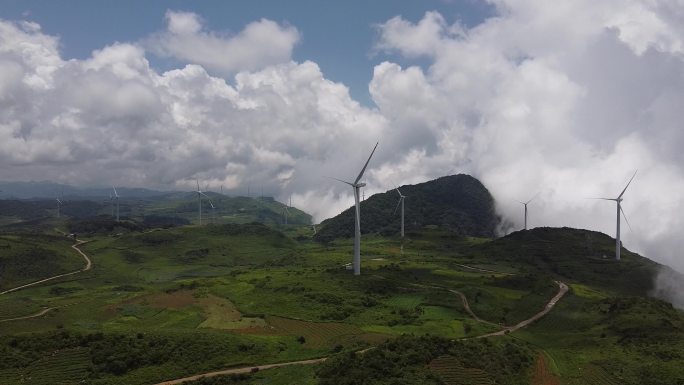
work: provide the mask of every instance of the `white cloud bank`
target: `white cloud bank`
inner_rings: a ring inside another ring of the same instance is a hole
[[[414,183],[440,176],[450,171],[470,173],[481,179],[495,196],[501,213],[518,228],[522,225],[522,209],[518,202],[540,193],[530,207],[530,223],[535,226],[569,226],[595,229],[614,235],[615,207],[608,202],[588,200],[584,197],[617,196],[635,168],[640,172],[625,196],[624,206],[634,231],[624,228],[624,245],[684,271],[678,250],[683,249],[684,175],[684,129],[684,65],[683,59],[684,15],[667,2],[620,0],[563,2],[495,0],[498,15],[470,29],[430,11],[417,23],[397,17],[377,26],[379,51],[428,61],[429,67],[405,67],[387,61],[376,66],[369,88],[377,109],[365,108],[350,98],[346,86],[325,79],[315,62],[293,63],[290,51],[299,38],[298,30],[265,19],[251,24],[235,36],[223,36],[205,30],[198,15],[169,11],[167,29],[137,44],[114,44],[94,52],[88,60],[67,60],[59,55],[57,38],[43,34],[37,24],[0,21],[0,178],[5,179],[50,179],[73,183],[190,188],[195,177],[240,193],[261,189],[282,199],[293,193],[293,203],[323,219],[352,204],[350,190],[323,177],[353,178],[377,139],[381,142],[368,174],[368,194],[389,188],[395,183]],[[148,65],[145,48],[189,63],[186,67],[160,74]],[[209,75],[205,70],[235,74],[229,81]],[[267,35],[265,45],[253,44]]]

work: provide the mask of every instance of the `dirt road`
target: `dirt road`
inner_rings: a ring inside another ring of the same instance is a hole
[[[493,322],[487,321],[480,318],[472,311],[470,307],[467,299],[465,295],[462,293],[456,290],[449,289],[449,292],[456,294],[460,297],[465,310],[467,311],[472,318],[479,322],[491,325],[498,327],[502,326]]]
[[[255,371],[270,369],[293,365],[307,365],[321,363],[325,361],[327,357],[322,358],[289,362],[273,364],[253,366],[243,367],[223,370],[201,374],[163,382],[156,384],[157,385],[175,385],[190,381],[197,380],[203,377],[211,377],[221,375],[240,374],[249,373]]]
[[[26,316],[0,320],[0,323],[5,322],[13,321],[22,320],[40,317],[46,314],[50,311],[56,309],[54,308],[47,308],[42,310],[35,314]]]
[[[83,257],[86,263],[85,267],[79,270],[67,273],[57,275],[43,279],[27,284],[23,285],[0,292],[0,295],[2,295],[46,282],[57,279],[63,277],[72,275],[91,270],[92,266],[92,260],[78,247],[88,242],[77,239],[75,244],[70,246],[75,250]]]
[[[484,338],[494,336],[501,336],[515,331],[525,327],[536,321],[546,315],[567,292],[569,288],[564,282],[556,281],[559,287],[559,291],[552,299],[547,302],[544,309],[530,318],[523,321],[513,326],[507,326],[503,329],[499,331],[479,336],[472,338]]]

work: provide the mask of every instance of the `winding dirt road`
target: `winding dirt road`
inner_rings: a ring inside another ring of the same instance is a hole
[[[512,326],[506,326],[501,330],[499,331],[478,336],[472,338],[484,338],[494,336],[501,336],[515,331],[525,327],[545,316],[567,292],[569,290],[568,286],[564,283],[560,281],[556,281],[559,287],[559,292],[546,304],[544,309],[535,315]]]
[[[22,320],[40,317],[46,314],[50,311],[55,309],[57,308],[47,308],[42,310],[35,314],[31,315],[13,318],[0,320],[0,323],[12,321]]]
[[[76,243],[74,245],[70,246],[75,250],[85,259],[86,265],[82,269],[67,273],[57,275],[43,279],[13,288],[0,292],[0,295],[2,295],[46,282],[57,279],[63,277],[72,275],[87,271],[92,269],[92,262],[88,255],[87,255],[78,247],[88,242],[76,239]]]
[[[203,377],[212,377],[220,375],[243,374],[255,371],[270,369],[294,365],[307,365],[321,363],[325,361],[328,357],[324,357],[322,358],[314,359],[280,363],[264,365],[243,367],[224,370],[206,373],[168,381],[162,382],[154,385],[175,385],[190,381],[198,380]]]
[[[462,293],[456,290],[449,289],[449,292],[453,293],[459,296],[460,297],[465,310],[472,318],[479,322],[491,325],[498,327],[502,326],[493,322],[487,321],[480,318],[472,311],[469,305],[469,303],[465,295]]]

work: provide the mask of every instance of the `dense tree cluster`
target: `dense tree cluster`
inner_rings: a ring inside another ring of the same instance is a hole
[[[445,355],[453,356],[463,367],[484,370],[497,384],[508,385],[527,384],[529,370],[532,364],[532,357],[528,349],[510,342],[495,344],[487,340],[467,341],[451,341],[440,337],[428,336],[419,337],[403,336],[364,352],[353,352],[337,356],[325,362],[317,372],[321,385],[435,385],[443,383],[437,374],[430,371],[428,365],[432,360]]]
[[[97,378],[103,375],[121,375],[138,368],[172,363],[177,368],[185,368],[189,371],[198,371],[219,367],[222,363],[218,357],[224,357],[226,352],[232,352],[237,355],[250,354],[263,348],[257,344],[231,343],[224,339],[218,339],[206,334],[173,335],[123,334],[110,334],[98,333],[82,334],[64,330],[59,332],[41,333],[9,337],[0,337],[0,369],[27,367],[48,352],[63,349],[83,348],[88,349],[92,364],[90,369],[92,378]]]

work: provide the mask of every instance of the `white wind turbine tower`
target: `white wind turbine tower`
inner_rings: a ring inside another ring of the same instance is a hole
[[[631,227],[623,210],[621,206],[621,203],[623,199],[622,197],[636,175],[637,169],[629,181],[617,198],[596,198],[603,200],[615,201],[617,204],[617,214],[616,237],[616,260],[620,262],[621,243],[620,234],[620,230],[621,214],[624,216],[625,220],[630,228],[631,230]]]
[[[401,237],[403,240],[404,236],[404,199],[407,197],[402,194],[398,188],[399,187],[395,187],[395,189],[399,195],[399,200],[397,206],[395,207],[394,214],[396,214],[397,210],[401,204]]]
[[[57,205],[57,218],[60,218],[60,209],[62,204],[63,204],[59,197],[57,199],[56,197]]]
[[[111,194],[109,198],[116,202],[116,220],[118,223],[119,219],[119,196],[114,186],[112,186],[113,188],[113,197]],[[114,209],[114,206],[112,206],[112,209]]]
[[[287,206],[284,206],[282,211],[283,213],[284,221],[284,225],[287,225],[288,223],[288,219],[289,211]]]
[[[289,204],[284,206],[283,208],[284,224],[286,225],[288,224],[289,208],[291,208],[292,207],[291,202],[291,196],[290,194],[289,200]]]
[[[332,178],[349,185],[353,188],[355,201],[355,227],[354,250],[353,267],[354,271],[354,275],[360,275],[360,189],[366,185],[365,183],[359,183],[379,143],[376,144],[367,161],[359,174],[353,183],[335,178]]]
[[[523,206],[524,204],[524,230],[527,230],[528,228],[527,224],[528,214],[528,204],[537,197],[536,196],[536,195],[532,197],[532,198],[525,202],[518,202],[521,203]]]
[[[200,227],[202,224],[202,196],[206,197],[210,204],[210,206],[214,211],[215,207],[207,194],[201,190],[199,183],[199,182],[198,178],[196,181],[197,185],[197,191],[194,192],[197,193],[198,200],[199,222]],[[207,190],[208,188],[208,183],[207,185]]]

